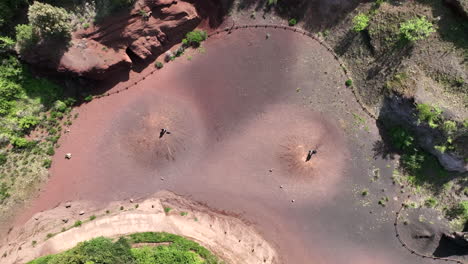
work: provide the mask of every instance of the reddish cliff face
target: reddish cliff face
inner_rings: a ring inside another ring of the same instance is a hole
[[[24,60],[41,68],[94,79],[104,79],[116,71],[129,70],[132,64],[129,53],[144,60],[152,56],[156,56],[164,52],[172,45],[181,41],[185,34],[199,25],[205,12],[188,1],[162,0],[139,0],[131,11],[122,12],[108,18],[101,23],[85,30],[75,32],[67,48],[61,48],[48,44],[41,44],[34,50],[23,56]]]

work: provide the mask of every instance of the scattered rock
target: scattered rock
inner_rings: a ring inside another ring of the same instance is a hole
[[[84,211],[80,211],[79,214],[80,215],[84,215],[85,212]]]
[[[132,197],[130,200],[130,203],[133,203],[134,201],[134,199]]]
[[[66,159],[71,159],[72,158],[72,154],[71,153],[67,153],[65,156]]]
[[[65,223],[66,223],[70,220],[66,218],[65,218],[61,220]]]
[[[293,199],[290,201],[293,203],[296,201]]]
[[[171,61],[171,60],[174,56],[173,52],[169,50],[165,52],[165,61],[167,62]]]
[[[71,206],[71,202],[66,202],[65,204],[65,208],[70,208]]]
[[[283,185],[280,185],[281,190],[283,187]]]

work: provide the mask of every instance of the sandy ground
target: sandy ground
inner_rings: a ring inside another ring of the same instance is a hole
[[[100,236],[109,237],[118,237],[122,235],[141,232],[167,232],[184,236],[196,241],[210,250],[228,263],[278,263],[278,258],[274,249],[247,224],[234,217],[212,211],[201,205],[187,200],[167,192],[161,192],[152,197],[141,201],[128,201],[114,202],[102,208],[96,209],[88,202],[74,202],[70,208],[65,208],[65,204],[51,210],[37,214],[21,228],[9,234],[3,241],[4,246],[0,247],[0,252],[7,252],[8,256],[2,260],[2,263],[24,263],[43,255],[58,253],[74,247],[78,243]],[[86,222],[81,226],[70,229],[64,232],[60,232],[63,227],[68,228],[78,219],[84,220],[91,215],[98,216],[95,220]],[[57,234],[51,238],[45,239],[48,233]],[[78,215],[81,210],[86,211],[86,216]],[[169,212],[165,213],[164,208],[172,208]],[[62,219],[67,219],[69,223],[64,223]],[[120,210],[120,206],[124,206],[125,210]],[[187,215],[180,215],[183,211]],[[32,241],[38,242],[34,246]],[[108,215],[105,210],[111,211]],[[137,203],[139,208],[134,208]]]
[[[344,86],[346,78],[332,55],[322,46],[310,38],[284,30],[249,29],[210,38],[200,50],[191,51],[129,90],[112,96],[96,100],[77,109],[80,115],[69,132],[62,139],[53,161],[50,180],[35,201],[17,220],[15,225],[19,226],[37,212],[50,209],[65,201],[88,200],[103,204],[132,197],[143,197],[165,189],[206,204],[211,208],[233,212],[251,223],[268,242],[277,249],[283,263],[333,264],[337,263],[382,264],[392,263],[411,264],[435,262],[414,257],[399,244],[395,237],[392,220],[402,197],[392,189],[390,163],[374,156],[373,145],[379,138],[375,124],[365,116],[350,90]],[[318,148],[319,154],[309,163],[303,162],[307,149]],[[158,140],[160,126],[170,127],[172,134]],[[376,203],[383,195],[391,198],[385,208]],[[364,188],[369,189],[370,196],[362,198],[359,193]],[[124,86],[138,75],[134,73],[127,83],[120,83],[114,89]],[[72,160],[65,160],[64,155],[69,152],[73,154]],[[141,74],[152,70],[148,67]]]

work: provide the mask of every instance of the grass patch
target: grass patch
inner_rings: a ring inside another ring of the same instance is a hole
[[[73,227],[79,227],[83,224],[82,221],[78,220],[73,224]]]
[[[298,21],[296,20],[298,19],[292,18],[288,21],[289,26],[293,26],[297,25]]]
[[[424,203],[425,206],[430,208],[434,208],[438,203],[436,199],[432,197],[431,197],[427,199],[426,199]]]
[[[80,243],[74,248],[58,254],[45,256],[27,263],[31,264],[73,263],[91,263],[114,264],[118,263],[149,264],[167,264],[171,263],[188,264],[218,264],[222,263],[219,259],[208,250],[197,243],[182,237],[164,232],[160,233],[147,232],[132,234],[125,237],[121,237],[115,242],[108,238],[100,237]],[[160,245],[152,247],[147,246],[139,248],[131,248],[131,245],[137,243],[168,243],[168,245]]]
[[[165,213],[169,213],[172,209],[173,208],[168,207],[164,207],[164,209]]]

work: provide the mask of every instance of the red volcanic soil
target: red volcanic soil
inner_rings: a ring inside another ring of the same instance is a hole
[[[392,200],[385,209],[375,204],[364,208],[355,196],[355,189],[369,182],[369,156],[376,134],[358,130],[355,126],[355,115],[365,116],[349,89],[344,86],[346,77],[332,55],[320,44],[305,36],[282,30],[249,29],[210,38],[204,45],[205,53],[191,51],[193,59],[187,60],[184,55],[127,91],[96,100],[77,109],[80,114],[70,130],[62,139],[51,169],[51,178],[38,197],[18,221],[24,221],[39,211],[48,209],[68,200],[91,200],[104,202],[145,196],[166,189],[204,203],[214,208],[237,213],[250,222],[270,241],[278,248],[284,263],[338,264],[345,263],[367,264],[408,263],[426,263],[401,248],[394,236],[391,211],[393,207]],[[304,162],[308,149],[318,149],[318,154],[308,163]],[[172,133],[160,139],[159,134],[163,127]],[[382,176],[392,170],[377,162],[382,168]],[[72,152],[73,158],[65,161],[64,154]],[[372,132],[376,127],[369,123]]]

